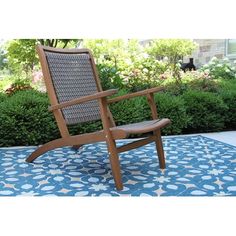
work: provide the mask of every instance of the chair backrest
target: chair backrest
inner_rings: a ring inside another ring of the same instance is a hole
[[[96,71],[95,64],[90,51],[86,49],[57,49],[49,47],[37,46],[43,71],[45,81],[48,92],[52,94],[52,86],[55,92],[57,103],[61,103],[84,96],[93,94],[102,90]],[[62,109],[62,113],[67,124],[73,124],[96,120],[100,119],[100,113],[99,106],[97,101],[91,101],[86,103],[81,104]]]

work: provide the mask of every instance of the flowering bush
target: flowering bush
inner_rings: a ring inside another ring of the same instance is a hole
[[[168,58],[163,56],[159,59],[153,51],[156,49],[152,44],[145,47],[141,46],[138,40],[106,40],[100,39],[98,40],[83,40],[83,47],[90,48],[94,55],[103,88],[106,89],[114,87],[127,89],[134,91],[158,85],[160,84],[170,76],[174,77],[179,72],[180,68],[178,63],[173,67]],[[187,53],[181,49],[180,55],[184,55]],[[172,50],[168,55],[171,59]],[[174,41],[169,39],[168,43]],[[190,51],[189,46],[188,44],[188,51]],[[172,45],[170,48],[174,49]]]
[[[162,84],[168,77],[166,72],[168,69],[167,63],[166,62],[162,60],[158,60],[147,56],[142,58],[138,61],[135,61],[131,67],[127,70],[126,75],[125,73],[121,73],[125,86],[125,88],[127,88],[132,91],[136,91],[142,89],[148,88]]]
[[[38,70],[39,71],[33,71],[32,75],[32,79],[31,83],[34,88],[42,92],[45,92],[46,91],[45,84],[44,84],[42,71]]]
[[[8,96],[9,94],[9,96],[18,91],[27,90],[34,89],[29,85],[25,84],[21,84],[16,83],[12,84],[7,90],[6,88],[5,92]]]
[[[215,57],[213,57],[208,64],[205,64],[200,70],[207,73],[214,79],[220,79],[218,78],[227,79],[235,79],[236,77],[236,62],[232,63],[233,62],[230,62],[228,58],[224,58],[223,60],[218,59]]]
[[[21,75],[17,74],[13,76],[10,77],[10,81],[9,85],[5,88],[5,94],[9,95],[9,96],[13,94],[18,91],[25,90],[30,90],[34,88],[31,86],[29,77],[26,74],[22,73]]]

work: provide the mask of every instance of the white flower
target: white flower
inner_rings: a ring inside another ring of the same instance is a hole
[[[212,57],[211,61],[217,61],[218,60],[217,57]]]
[[[204,71],[204,72],[209,74],[211,72],[209,71],[211,70],[207,69],[205,70]]]
[[[216,64],[215,63],[214,61],[210,61],[209,64],[210,65],[212,66]]]
[[[149,55],[147,53],[143,53],[142,57],[143,55],[143,58],[149,58]]]
[[[168,57],[166,55],[163,59],[164,62],[167,62],[168,61]]]
[[[125,61],[127,65],[132,65],[132,61],[130,59],[126,59]]]

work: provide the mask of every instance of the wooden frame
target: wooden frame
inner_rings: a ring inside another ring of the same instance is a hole
[[[170,123],[170,119],[162,119],[158,120],[157,112],[153,94],[163,90],[163,88],[154,88],[114,98],[110,99],[106,97],[114,94],[118,91],[114,89],[106,91],[102,91],[101,84],[96,69],[95,63],[91,53],[88,49],[59,49],[38,45],[37,48],[46,86],[51,105],[49,109],[54,115],[61,134],[61,138],[56,140],[51,141],[41,146],[26,159],[27,162],[31,162],[44,153],[55,148],[66,146],[71,146],[78,148],[84,144],[102,141],[106,141],[108,148],[109,156],[112,172],[117,190],[122,190],[123,188],[120,166],[118,153],[124,152],[147,144],[154,141],[156,145],[160,166],[160,168],[165,168],[165,161],[160,129]],[[45,51],[57,53],[72,53],[70,54],[87,53],[89,56],[93,73],[96,83],[97,89],[97,93],[75,99],[67,102],[59,103],[54,89],[52,80],[46,58]],[[152,117],[155,122],[144,127],[138,128],[117,127],[108,106],[108,104],[125,99],[130,99],[137,96],[146,96],[152,112]],[[64,118],[61,109],[67,107],[87,102],[93,100],[98,100],[100,111],[103,128],[104,129],[97,132],[72,136],[70,135]],[[151,131],[153,132],[153,136],[138,140],[118,148],[116,146],[115,140],[126,138],[131,133],[146,133]]]

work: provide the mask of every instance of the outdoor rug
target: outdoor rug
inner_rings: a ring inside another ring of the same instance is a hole
[[[120,154],[120,161],[122,168],[122,175],[124,186],[123,191],[116,191],[113,178],[111,173],[107,150],[105,143],[99,143],[86,145],[80,150],[75,150],[70,147],[56,149],[45,154],[36,159],[34,163],[26,163],[25,158],[36,149],[31,147],[15,148],[0,148],[0,196],[236,196],[236,147],[211,139],[198,135],[197,136],[173,137],[164,137],[163,140],[166,157],[166,169],[160,171],[154,143],[126,152]],[[129,141],[117,141],[118,146]]]

